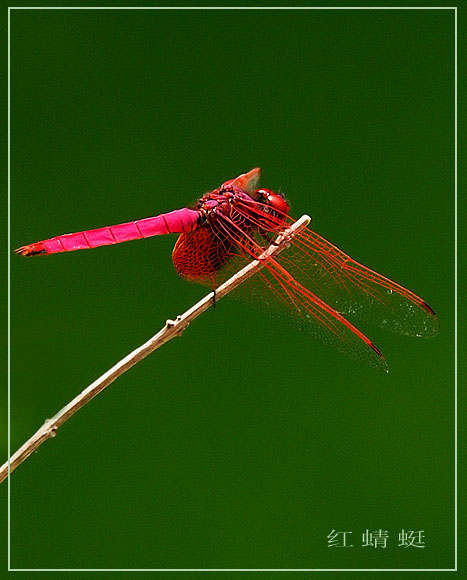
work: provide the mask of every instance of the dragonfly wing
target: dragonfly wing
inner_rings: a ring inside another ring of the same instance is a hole
[[[309,289],[304,286],[276,259],[269,257],[263,261],[263,268],[233,291],[232,296],[246,302],[268,314],[275,316],[301,330],[307,331],[317,338],[333,346],[345,354],[372,366],[387,370],[387,365],[381,353],[368,338],[339,313]],[[263,232],[238,228],[232,221],[222,220],[218,222],[220,230],[234,242],[229,252],[229,259],[216,275],[216,283],[221,283],[253,259],[257,258],[263,253],[265,244],[269,243]],[[283,251],[281,255],[288,253],[290,248]]]
[[[172,260],[175,268],[178,274],[187,280],[203,284],[215,289],[218,284],[218,273],[229,259],[233,241],[226,235],[221,232],[217,232],[206,224],[190,232],[182,233],[177,240],[172,253]]]
[[[268,259],[262,269],[232,292],[231,296],[247,303],[261,311],[293,326],[298,329],[309,333],[323,342],[335,348],[348,356],[371,366],[387,371],[387,364],[381,353],[368,338],[340,314],[298,282],[276,259]],[[234,266],[236,270],[243,266],[248,257],[239,255],[229,263],[229,267]]]
[[[366,320],[390,331],[411,336],[430,337],[437,334],[439,327],[438,318],[426,302],[409,290],[359,263],[313,231],[306,229],[293,239],[290,251],[279,256],[278,261],[286,267],[305,286],[346,317]]]

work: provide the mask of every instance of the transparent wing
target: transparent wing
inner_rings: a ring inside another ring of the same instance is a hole
[[[299,283],[293,277],[285,275],[284,268],[275,259],[268,259],[262,269],[232,292],[231,296],[249,304],[255,308],[284,322],[310,334],[324,343],[330,345],[349,357],[360,361],[371,366],[387,371],[387,364],[379,349],[361,332],[340,314]],[[247,263],[236,258],[229,265],[235,264],[238,269]]]
[[[349,356],[372,366],[387,370],[386,362],[377,347],[346,318],[356,317],[373,322],[385,329],[412,336],[433,337],[438,331],[438,321],[435,313],[423,300],[410,291],[360,264],[326,240],[309,229],[305,229],[291,240],[290,247],[275,258],[264,260],[264,267],[234,291],[233,296],[312,335]],[[216,287],[252,260],[257,259],[278,234],[295,221],[256,202],[247,203],[239,202],[233,207],[229,216],[222,214],[206,230],[210,244],[222,258],[222,263],[211,268],[208,277],[202,277],[200,270],[192,280]],[[185,235],[187,239],[196,235],[196,231]],[[195,249],[190,259],[197,255]]]
[[[430,338],[438,333],[439,325],[437,316],[426,302],[409,290],[357,262],[318,234],[307,228],[292,239],[290,249],[278,256],[277,261],[301,284],[345,317],[361,319],[377,325],[384,329],[401,334]],[[287,216],[280,217],[268,216],[269,226],[272,231],[280,225],[282,228],[295,221]],[[257,224],[264,223],[264,216],[257,219]],[[240,207],[238,211],[245,212],[245,208]]]
[[[231,296],[249,303],[255,308],[280,319],[301,330],[308,332],[320,340],[334,347],[350,357],[383,370],[387,370],[387,365],[381,353],[369,339],[343,316],[295,278],[282,264],[279,259],[269,258],[263,261],[264,267],[232,292]],[[235,240],[230,252],[230,260],[217,272],[217,284],[221,283],[253,259],[259,257],[270,240],[266,241],[264,235],[257,230],[240,227],[236,218],[235,223],[222,220],[218,223],[216,235],[221,239],[224,235]],[[282,255],[290,251],[286,249]]]
[[[293,274],[305,285],[320,296],[326,302],[346,317],[362,319],[377,325],[386,330],[405,335],[429,338],[437,334],[439,329],[438,317],[426,302],[409,290],[357,262],[322,237],[307,228],[294,239],[289,252],[279,257],[279,261],[286,267],[291,269]]]

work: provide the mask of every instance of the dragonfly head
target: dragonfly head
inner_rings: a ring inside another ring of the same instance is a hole
[[[255,195],[259,202],[266,204],[281,215],[288,214],[290,207],[288,202],[282,194],[276,193],[268,189],[259,189],[255,191]]]

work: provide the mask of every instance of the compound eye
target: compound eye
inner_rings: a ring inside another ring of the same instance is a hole
[[[260,195],[262,199],[266,201],[268,205],[279,212],[284,214],[288,214],[290,208],[287,202],[284,197],[267,189],[259,189],[256,193]]]

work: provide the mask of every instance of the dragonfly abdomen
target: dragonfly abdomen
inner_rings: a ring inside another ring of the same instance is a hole
[[[164,214],[116,225],[69,234],[65,234],[19,248],[16,252],[24,256],[28,256],[86,249],[154,236],[172,233],[188,233],[197,227],[201,216],[200,211],[184,208]]]

